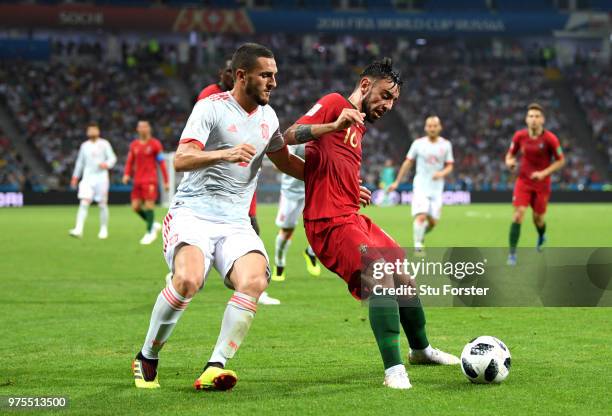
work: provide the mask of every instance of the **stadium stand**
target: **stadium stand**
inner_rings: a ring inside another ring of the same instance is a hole
[[[283,129],[309,109],[319,96],[332,91],[349,92],[361,66],[378,55],[394,56],[399,63],[405,80],[404,91],[396,108],[403,125],[392,131],[377,125],[370,128],[364,147],[362,174],[367,183],[374,185],[386,159],[392,156],[396,164],[400,163],[412,139],[421,136],[424,117],[434,112],[440,116],[445,126],[444,135],[453,141],[457,167],[456,172],[448,182],[448,186],[457,189],[491,190],[507,189],[513,182],[503,164],[503,157],[514,131],[524,126],[523,120],[526,103],[539,100],[548,110],[547,126],[559,136],[566,151],[568,165],[561,173],[556,186],[565,189],[582,189],[600,181],[602,177],[586,159],[582,148],[569,136],[552,89],[548,86],[543,63],[539,58],[539,45],[505,43],[500,51],[457,43],[432,43],[424,47],[383,38],[347,36],[312,36],[300,42],[290,35],[255,35],[253,40],[269,45],[273,50],[284,51],[276,57],[279,64],[278,87],[271,97]],[[141,58],[135,66],[124,56],[122,64],[101,66],[86,59],[78,65],[57,58],[80,52],[96,56],[105,49],[94,44],[69,46],[64,42],[56,40],[54,63],[2,62],[0,84],[13,116],[33,146],[47,163],[49,172],[64,186],[69,179],[79,143],[83,140],[83,126],[92,118],[101,124],[103,136],[111,140],[119,157],[113,181],[118,182],[129,142],[138,117],[152,120],[156,134],[168,149],[174,148],[193,102],[185,102],[169,86],[170,77],[159,68],[167,68],[173,45],[160,45],[158,57],[149,53],[146,44],[131,50]],[[231,36],[212,36],[205,42],[213,42],[215,54],[205,57],[207,65],[188,65],[178,80],[184,83],[193,100],[201,88],[216,80],[216,63],[225,58],[221,52],[235,49],[237,39]],[[598,103],[599,112],[589,117],[600,117],[609,113]],[[339,43],[347,53],[340,59],[336,52]],[[609,140],[608,128],[600,132],[602,141]],[[589,96],[583,89],[576,93]],[[585,78],[581,72],[575,77]]]

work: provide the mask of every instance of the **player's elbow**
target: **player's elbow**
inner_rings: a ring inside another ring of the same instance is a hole
[[[185,155],[181,152],[177,151],[174,156],[173,162],[174,168],[176,172],[184,172],[188,170],[187,161]]]

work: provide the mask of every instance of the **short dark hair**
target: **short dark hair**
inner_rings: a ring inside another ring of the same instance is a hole
[[[364,69],[360,75],[360,78],[367,77],[378,79],[386,79],[394,83],[399,87],[401,86],[403,82],[401,78],[401,74],[397,71],[393,69],[392,59],[387,57],[375,61],[370,64]]]
[[[545,112],[543,106],[536,102],[533,102],[529,104],[527,108],[527,111],[532,110],[536,110],[540,111],[542,115],[545,115]]]
[[[87,125],[88,129],[90,127],[94,127],[99,128],[99,124],[98,123],[94,121],[90,121]]]
[[[238,69],[242,69],[249,71],[255,67],[257,59],[261,57],[274,59],[274,55],[271,50],[264,46],[256,43],[245,43],[238,48],[234,53],[231,60],[232,73],[235,74]]]

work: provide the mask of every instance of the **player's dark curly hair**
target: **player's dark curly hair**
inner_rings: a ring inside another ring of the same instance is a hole
[[[248,71],[252,70],[255,66],[258,58],[262,57],[267,58],[274,58],[274,55],[272,51],[264,46],[256,43],[245,43],[236,50],[232,57],[231,64],[232,72],[235,76],[237,70],[242,69]]]
[[[401,86],[403,82],[401,78],[401,74],[393,68],[393,63],[391,58],[386,57],[375,61],[370,64],[364,69],[360,75],[360,78],[366,77],[371,77],[377,79],[385,79],[389,80],[399,87]]]

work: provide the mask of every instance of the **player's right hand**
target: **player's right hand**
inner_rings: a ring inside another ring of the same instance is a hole
[[[394,191],[398,188],[399,184],[400,183],[394,182],[393,183],[389,185],[387,189],[387,193],[393,192]]]
[[[122,183],[124,184],[128,184],[128,183],[130,179],[131,178],[127,175],[124,175],[122,179]]]
[[[252,144],[243,143],[232,148],[224,150],[223,160],[230,162],[237,163],[246,162],[244,163],[249,163],[253,157],[257,153],[255,148]]]
[[[78,184],[78,178],[76,177],[72,177],[70,183],[70,187],[72,188],[76,188]]]
[[[356,109],[344,108],[334,123],[334,127],[335,131],[338,131],[346,129],[352,125],[357,124],[364,124],[365,114]]]
[[[506,165],[510,171],[514,171],[514,170],[516,167],[516,160],[515,158],[511,158],[506,160]]]

